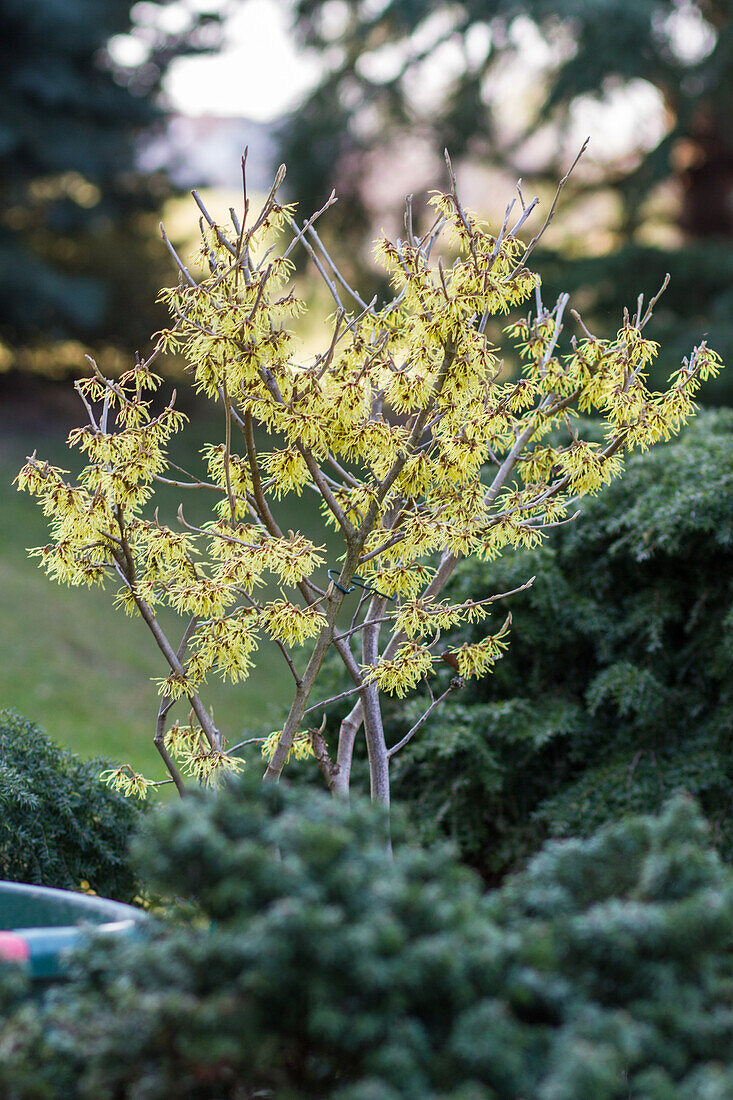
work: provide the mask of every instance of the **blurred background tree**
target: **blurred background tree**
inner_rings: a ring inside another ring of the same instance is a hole
[[[586,310],[614,325],[621,310],[642,289],[652,293],[669,270],[673,281],[658,313],[655,333],[668,347],[664,370],[689,350],[690,340],[704,330],[725,359],[733,349],[733,130],[733,27],[729,0],[601,0],[595,4],[564,0],[469,0],[457,5],[444,0],[428,5],[411,0],[293,0],[294,24],[303,44],[320,52],[324,63],[323,77],[281,131],[282,148],[296,193],[307,209],[316,208],[334,185],[340,196],[341,221],[330,228],[362,243],[374,218],[379,175],[397,175],[401,157],[439,165],[443,146],[465,162],[494,166],[540,183],[561,177],[584,135],[592,132],[592,149],[573,179],[565,203],[566,238],[551,237],[540,261],[548,293],[559,285],[561,259],[563,287],[581,292]],[[707,401],[733,398],[728,379],[708,391]],[[606,232],[595,231],[602,210]]]
[[[5,345],[5,367],[13,357],[7,345],[36,348],[35,364],[63,367],[63,354],[44,355],[38,346],[49,341],[92,340],[129,348],[148,341],[151,328],[151,310],[162,276],[163,251],[156,240],[154,215],[171,188],[164,174],[145,175],[135,167],[140,137],[165,117],[157,96],[168,65],[180,55],[209,51],[218,44],[221,14],[217,2],[208,13],[199,2],[171,6],[171,0],[63,0],[0,0],[0,337]],[[73,357],[76,370],[81,357],[77,348]]]

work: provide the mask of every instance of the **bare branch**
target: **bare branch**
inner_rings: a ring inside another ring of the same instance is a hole
[[[299,239],[306,251],[313,261],[318,271],[335,301],[337,306],[342,313],[347,312],[342,302],[335,284],[326,271],[320,259],[311,245],[304,235],[300,237],[300,229],[296,221],[288,216],[287,221],[291,228]]]
[[[173,699],[168,693],[164,693],[161,699],[157,717],[154,743],[160,754],[171,777],[171,781],[175,783],[180,796],[184,797],[186,793],[185,785],[177,767],[165,745],[165,720],[174,703]],[[190,620],[184,632],[176,654],[178,661],[182,662],[190,639],[193,634],[198,623],[198,618],[194,616]]]
[[[658,301],[667,288],[671,280],[671,275],[667,272],[658,293],[650,300],[645,313],[641,320],[638,319],[641,309],[640,307],[637,316],[637,326],[641,331],[646,326],[652,315],[655,306]]]
[[[274,181],[269,193],[253,226],[249,233],[250,238],[257,231],[264,222],[273,207],[276,194],[283,182],[286,176],[286,166],[281,164],[276,173]]]
[[[261,744],[267,739],[264,737],[254,737],[243,740],[232,746],[227,748],[227,753],[232,754],[247,745],[256,743]]]
[[[231,522],[234,527],[237,521],[236,510],[236,500],[232,490],[230,466],[231,446],[231,406],[226,383],[226,375],[223,375],[222,382],[219,392],[224,405],[225,413],[225,440],[223,460],[227,498],[229,505]]]
[[[523,206],[523,210],[522,214],[512,228],[510,232],[511,236],[515,237],[519,232],[528,218],[539,203],[539,198],[535,197],[528,206]]]
[[[370,307],[364,301],[358,293],[350,285],[346,280],[330,256],[313,226],[311,225],[307,227],[307,233],[320,249],[323,256],[331,269],[333,275],[336,280],[349,295],[354,299],[364,312],[368,312]]]
[[[413,225],[413,196],[410,194],[406,196],[405,203],[404,223],[408,241],[411,247],[416,247],[416,242]]]
[[[379,690],[375,683],[365,683],[361,693],[361,699],[370,773],[371,799],[388,806],[390,800],[389,765],[379,700]],[[366,617],[368,621],[362,635],[362,662],[364,666],[375,666],[379,658],[379,627],[378,622],[384,610],[385,600],[383,596],[374,596],[370,602]]]
[[[593,335],[587,328],[580,315],[575,309],[571,309],[571,314],[581,328],[587,339],[594,342],[596,339]]]
[[[257,458],[251,413],[245,411],[244,418],[238,421],[243,431],[253,489],[253,495],[258,515],[270,533],[278,538],[283,538],[283,533],[275,521],[268,504],[264,496]]]
[[[350,697],[361,690],[361,686],[357,686],[347,690],[308,707],[303,712],[304,716],[315,711],[321,710],[334,703],[341,701],[346,698]],[[342,634],[340,638],[345,638],[347,635]]]
[[[465,682],[462,677],[454,677],[450,682],[449,686],[436,700],[435,698],[429,707],[401,740],[387,751],[387,755],[389,759],[408,743],[422,727],[430,716],[445,699],[451,694],[463,687]]]
[[[548,522],[535,523],[531,517],[525,525],[535,530],[545,530],[566,525],[575,521],[582,514],[578,509],[574,514],[559,520]]]
[[[331,759],[323,732],[325,728],[325,715],[320,729],[309,729],[308,733],[315,758],[330,790],[333,790],[334,782],[338,767]]]
[[[338,462],[333,454],[329,451],[327,458],[327,460],[332,467],[342,479],[343,482],[352,487],[358,487],[360,482],[352,475]]]
[[[205,482],[198,480],[187,482],[166,478],[160,475],[155,475],[154,480],[163,484],[186,489],[203,489],[213,490],[219,494],[223,493],[221,487],[214,484]]]
[[[283,253],[283,259],[287,258],[292,250],[302,241],[304,236],[315,222],[327,210],[338,201],[335,191],[332,190],[331,194],[325,204],[308,219],[298,231],[287,248]]]
[[[74,382],[74,387],[85,407],[91,425],[98,433],[100,429],[94,416],[93,410],[90,404],[87,400],[82,390],[80,380]]]
[[[342,529],[348,543],[353,541],[356,535],[356,530],[339,504],[310,450],[300,443],[296,443],[296,448],[303,457],[315,485]]]
[[[516,273],[521,269],[552,221],[554,217],[561,192],[585,151],[591,138],[586,138],[580,150],[568,171],[559,182],[548,214],[542,226],[538,232],[530,241],[521,259],[510,274],[509,279],[513,278]]]
[[[196,287],[197,283],[188,270],[170,241],[166,233],[163,223],[160,221],[159,226],[160,234],[166,246],[176,265],[190,287]]]
[[[217,239],[222,246],[234,257],[238,257],[238,251],[236,246],[230,242],[221,229],[216,223],[206,208],[202,200],[198,191],[194,189],[191,194],[202,213],[204,218],[209,226],[214,232]]]

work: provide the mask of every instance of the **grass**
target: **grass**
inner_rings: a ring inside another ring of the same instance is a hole
[[[159,695],[150,677],[164,677],[168,670],[145,624],[111,607],[115,587],[110,581],[106,590],[64,589],[50,581],[25,549],[48,542],[46,522],[35,499],[17,492],[12,482],[27,454],[37,447],[40,457],[67,468],[74,459],[63,443],[69,425],[43,423],[40,428],[5,423],[0,450],[0,626],[0,706],[12,708],[42,726],[55,741],[85,757],[100,755],[127,762],[150,777],[163,777],[162,764],[152,742]],[[279,652],[272,644],[261,645],[256,668],[245,683],[234,686],[215,681],[202,694],[206,705],[213,705],[217,724],[231,743],[280,728],[291,696],[292,680]],[[197,463],[196,449],[207,439],[218,439],[213,424],[198,416],[179,438],[183,447],[174,457],[183,465]],[[318,539],[317,513],[312,499],[294,499],[282,523]],[[184,491],[168,490],[161,498],[161,518],[171,520]],[[190,491],[185,498],[186,515],[195,521],[197,506]],[[183,703],[171,716],[187,717]]]

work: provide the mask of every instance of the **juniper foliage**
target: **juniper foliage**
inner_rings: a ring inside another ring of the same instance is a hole
[[[395,762],[396,795],[410,803],[424,837],[446,832],[458,842],[465,857],[491,879],[520,864],[545,836],[585,835],[626,813],[656,810],[675,789],[693,793],[714,825],[714,839],[727,859],[733,850],[733,836],[727,814],[732,786],[733,695],[729,668],[733,651],[733,415],[724,410],[703,413],[685,436],[658,450],[629,458],[625,478],[585,504],[576,524],[558,530],[531,556],[519,549],[486,566],[462,563],[456,571],[451,598],[509,588],[531,568],[538,576],[532,589],[511,600],[517,628],[512,646],[490,679],[468,686],[457,702],[449,701]],[[407,709],[394,724],[400,730],[411,714]]]
[[[141,889],[127,857],[128,841],[142,813],[140,805],[109,789],[98,779],[102,760],[83,761],[70,752],[57,746],[37,726],[9,710],[0,711],[0,879],[78,890],[83,880],[99,895],[129,902]]]
[[[101,943],[76,962],[76,978],[40,1004],[27,1003],[12,1013],[0,1032],[0,1087],[5,1098],[236,1100],[248,1097],[414,1100],[625,1100],[630,1096],[658,1100],[724,1100],[733,1085],[732,966],[733,874],[710,848],[704,825],[692,802],[678,797],[659,818],[637,817],[591,839],[551,844],[518,876],[493,895],[483,896],[479,880],[442,845],[428,851],[401,845],[392,861],[379,838],[385,818],[360,802],[354,808],[298,785],[252,786],[199,794],[156,813],[137,852],[155,887],[186,900],[189,913],[162,924],[149,942]]]

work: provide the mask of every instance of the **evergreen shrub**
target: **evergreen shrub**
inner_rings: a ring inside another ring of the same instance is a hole
[[[531,572],[537,574],[533,588],[509,600],[516,628],[513,644],[490,678],[470,684],[444,704],[394,762],[395,796],[409,803],[424,840],[445,833],[457,841],[465,858],[490,881],[523,862],[545,837],[586,835],[627,813],[656,811],[678,789],[694,794],[713,826],[715,842],[726,859],[733,853],[730,804],[733,787],[733,677],[733,412],[704,410],[684,436],[656,450],[629,457],[625,475],[599,496],[584,501],[580,519],[549,534],[544,546],[531,551],[509,550],[497,561],[480,565],[465,560],[457,568],[449,595],[455,600],[513,588]],[[418,711],[401,702],[392,713],[393,738]],[[481,635],[474,625],[463,632],[469,643]]]
[[[128,859],[127,848],[133,829],[142,816],[140,805],[111,790],[99,780],[100,768],[108,765],[99,759],[84,761],[57,745],[37,726],[8,709],[0,711],[0,879],[78,891],[83,882],[100,895],[123,901],[131,901],[141,887]]]
[[[350,810],[343,802],[304,788],[249,783],[217,793],[197,792],[151,816],[136,852],[155,887],[185,903],[147,942],[95,945],[76,960],[76,976],[66,987],[13,1011],[0,1030],[0,1093],[9,1100],[171,1100],[243,1100],[250,1097],[415,1100],[723,1100],[733,1093],[733,872],[719,860],[693,801],[678,796],[659,817],[634,817],[587,840],[554,842],[496,893],[484,895],[479,879],[440,844],[430,852],[400,843],[392,860],[383,841],[385,818],[361,802]]]

